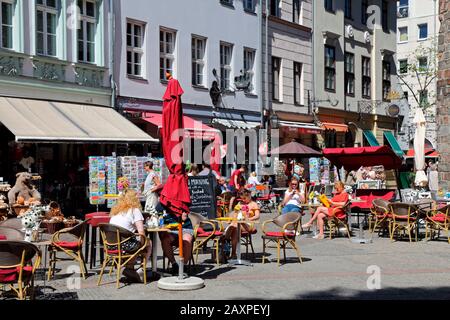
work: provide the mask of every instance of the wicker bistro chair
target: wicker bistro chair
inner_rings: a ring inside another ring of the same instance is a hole
[[[450,237],[449,233],[450,225],[450,204],[438,209],[433,209],[427,212],[426,221],[426,233],[425,238],[428,239],[428,233],[430,233],[430,241],[435,231],[438,231],[438,235],[441,230],[445,230],[449,244],[450,242]],[[0,234],[2,233],[0,229]]]
[[[53,276],[55,271],[56,261],[74,260],[79,263],[81,274],[85,280],[87,271],[82,251],[82,246],[87,225],[90,220],[86,220],[81,223],[71,228],[65,228],[54,233],[51,239],[51,243],[49,247],[50,256],[49,259],[48,282]],[[57,257],[57,252],[62,252],[70,258],[63,258]]]
[[[99,225],[100,231],[104,246],[103,248],[105,256],[97,284],[100,285],[104,271],[109,264],[111,264],[111,268],[109,274],[111,275],[113,269],[116,268],[116,287],[119,288],[119,284],[121,272],[121,269],[136,258],[141,257],[142,261],[141,263],[143,270],[146,270],[147,261],[146,260],[146,250],[148,241],[147,237],[140,237],[144,241],[138,249],[132,252],[124,251],[121,247],[121,245],[130,239],[138,235],[124,228],[108,223],[100,223]],[[144,284],[147,284],[146,272],[144,272]],[[109,248],[116,247],[117,249],[113,250]]]
[[[24,233],[16,229],[11,228],[7,227],[0,226],[0,240],[19,241],[25,240],[24,239]]]
[[[220,240],[224,233],[220,223],[213,221],[207,219],[201,215],[193,212],[192,211],[189,215],[190,218],[194,227],[193,246],[193,253],[195,253],[195,263],[198,263],[198,255],[199,251],[207,245],[208,241],[213,241],[213,248],[215,255],[217,265],[219,266],[220,264],[219,258]]]
[[[396,231],[403,231],[403,233],[407,230],[410,242],[412,242],[411,231],[415,231],[416,227],[418,210],[417,206],[411,204],[403,203],[392,203],[388,206],[390,207],[389,219],[390,217],[389,226],[389,231],[391,240],[392,242]],[[417,242],[417,232],[415,232],[415,239]]]
[[[229,211],[230,203],[232,196],[231,192],[226,192],[217,197],[217,201],[218,217],[226,217]]]
[[[328,218],[329,235],[330,239],[332,239],[333,233],[338,234],[339,232],[339,228],[342,224],[346,229],[348,238],[349,238],[350,240],[351,236],[349,225],[349,221],[348,217],[351,203],[349,199],[344,205],[345,206],[337,207],[333,208],[333,216],[329,217]],[[338,210],[343,210],[345,213],[345,217],[341,218],[336,216],[335,214]]]
[[[273,219],[264,221],[262,227],[263,250],[262,263],[265,263],[266,248],[266,244],[273,242],[277,244],[277,259],[278,267],[280,264],[280,252],[281,248],[283,249],[284,257],[285,262],[286,260],[286,248],[289,244],[295,249],[299,259],[300,263],[302,263],[302,260],[300,250],[295,241],[296,233],[298,226],[300,222],[301,214],[294,212],[290,212],[284,215],[280,215]],[[266,227],[268,223],[272,223],[280,229],[280,231],[268,231]]]
[[[369,232],[374,233],[377,227],[379,227],[379,231],[388,229],[390,219],[389,215],[390,209],[389,211],[389,206],[390,202],[380,198],[372,200],[372,208],[370,208],[369,223]],[[373,228],[372,226],[373,223]]]
[[[34,297],[34,278],[36,270],[39,267],[41,259],[41,252],[38,247],[31,243],[23,241],[0,241],[0,284],[9,286],[13,292],[17,295],[18,299],[23,300],[29,295],[32,300]],[[31,261],[35,258],[34,263]]]

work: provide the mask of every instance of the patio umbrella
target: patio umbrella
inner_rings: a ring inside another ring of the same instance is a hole
[[[271,154],[277,154],[281,157],[298,158],[312,156],[320,156],[322,153],[313,149],[309,147],[294,141],[291,142],[283,145],[271,151]]]
[[[161,131],[162,135],[162,148],[165,161],[170,174],[165,184],[160,196],[160,202],[167,208],[170,213],[180,216],[184,212],[189,212],[189,207],[191,203],[190,195],[188,187],[188,178],[185,172],[185,167],[183,163],[182,142],[183,144],[183,113],[182,109],[181,96],[184,92],[177,80],[170,77],[163,99],[163,104],[162,127]]]
[[[413,122],[416,126],[414,141],[414,148],[415,156],[414,154],[416,172],[415,181],[415,185],[422,186],[429,181],[428,180],[426,175],[424,171],[425,167],[425,149],[424,151],[425,143],[425,133],[426,127],[425,129],[426,121],[422,109],[418,106]]]

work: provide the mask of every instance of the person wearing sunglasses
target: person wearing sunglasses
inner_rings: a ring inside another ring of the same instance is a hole
[[[290,212],[295,212],[302,213],[300,205],[305,202],[305,197],[304,192],[300,191],[299,180],[295,177],[293,177],[290,182],[288,190],[286,190],[284,198],[282,204],[283,208],[281,212],[283,214]]]

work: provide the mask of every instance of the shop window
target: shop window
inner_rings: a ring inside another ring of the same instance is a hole
[[[328,148],[336,148],[337,146],[337,134],[336,130],[332,129],[326,129],[325,132],[325,146]]]

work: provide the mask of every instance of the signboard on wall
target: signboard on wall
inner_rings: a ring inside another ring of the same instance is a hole
[[[216,180],[213,174],[206,176],[192,176],[188,177],[188,186],[190,193],[191,198],[191,202],[190,211],[200,214],[206,218],[213,219],[217,217],[216,200],[215,192]]]

